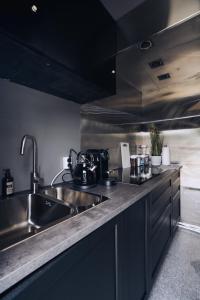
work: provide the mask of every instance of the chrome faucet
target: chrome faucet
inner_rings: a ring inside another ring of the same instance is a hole
[[[31,174],[31,189],[33,193],[34,194],[38,192],[40,178],[38,174],[37,167],[37,158],[38,154],[37,147],[37,143],[35,137],[34,137],[30,135],[24,135],[21,142],[20,153],[23,157],[24,153],[25,146],[27,139],[30,139],[32,141],[33,151],[33,170]]]

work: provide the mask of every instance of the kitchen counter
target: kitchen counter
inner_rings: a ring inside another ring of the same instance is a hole
[[[160,184],[176,170],[181,168],[179,165],[172,165],[174,166],[162,168],[165,172],[154,178],[139,186],[119,183],[115,186],[110,187],[98,186],[89,190],[89,192],[100,194],[110,198],[110,199],[102,203],[97,206],[71,218],[55,225],[42,232],[7,249],[0,251],[0,294],[2,293],[21,280],[63,252],[95,230],[122,212],[130,206],[149,193]]]

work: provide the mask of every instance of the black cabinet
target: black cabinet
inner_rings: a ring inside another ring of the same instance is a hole
[[[180,218],[180,171],[174,171],[171,176],[164,180],[163,183],[156,188],[151,192],[150,197],[148,201],[147,218],[147,260],[148,278],[147,282],[148,286],[148,291],[150,291],[160,267],[174,234],[177,227],[177,223]]]
[[[173,233],[174,233],[177,227],[177,224],[180,219],[180,173],[178,170],[172,177],[172,229]]]
[[[85,299],[90,300],[139,300],[146,299],[150,291],[169,244],[172,239],[174,230],[180,215],[180,177],[179,172],[174,172],[171,178],[167,177],[162,183],[148,195],[138,201],[112,220],[101,227],[41,268],[22,281],[2,296],[1,300],[32,300],[39,299],[60,300],[65,299],[76,300]]]
[[[76,300],[85,299],[90,300],[127,300],[131,299],[136,300],[142,300],[146,294],[146,198],[144,198],[126,210],[126,211],[85,238],[27,278],[13,288],[2,297],[3,300],[8,298],[15,300],[41,300],[45,299],[52,300],[58,299],[59,300],[65,299]]]
[[[172,215],[172,226],[173,232],[176,230],[178,221],[180,220],[180,192],[178,191],[176,195],[173,197],[172,202],[173,200]]]
[[[149,244],[149,260],[150,280],[150,284],[152,284],[161,262],[167,248],[168,243],[170,242],[171,234],[171,204],[169,204],[165,211],[162,215],[161,217],[160,224],[157,228],[157,229],[152,238]]]
[[[118,300],[141,300],[145,297],[147,292],[146,285],[146,242],[146,211],[147,197],[139,201],[126,210],[122,215],[118,233],[118,264],[119,296]]]
[[[126,259],[126,269],[124,273],[126,279],[125,292],[125,297],[122,297],[121,300],[129,299],[140,300],[144,299],[146,292],[146,240],[145,242],[146,234],[146,203],[147,199],[145,198],[132,205],[124,214],[124,229],[123,242],[121,239],[121,244],[124,245],[124,251],[122,259]]]
[[[171,239],[172,214],[172,198],[171,177],[164,182],[164,183],[154,190],[152,192],[150,196],[148,207],[148,243],[147,241],[148,249],[148,274],[149,272],[148,289],[150,290],[153,284],[153,282],[158,271],[161,263]]]
[[[150,196],[149,203],[149,232],[151,238],[157,229],[161,224],[162,220],[162,216],[165,211],[167,206],[171,203],[171,180],[170,178],[166,181],[160,186],[154,190],[153,191]]]
[[[56,2],[51,0],[39,0],[33,1],[27,0],[23,0],[19,2],[10,0],[3,0],[1,4],[0,17],[0,34],[1,54],[0,62],[3,67],[0,71],[0,77],[52,94],[81,103],[87,102],[115,94],[115,79],[111,71],[115,68],[115,62],[110,58],[113,54],[113,51],[116,47],[116,34],[115,23],[99,0],[89,0],[85,1],[77,0],[73,1],[57,0]],[[100,45],[108,45],[101,48]]]
[[[25,300],[42,300],[46,299],[51,300],[60,300],[64,299],[77,300],[83,299],[92,300],[116,300],[116,280],[115,233],[115,222],[110,222],[93,233],[78,243],[43,267],[28,278],[24,280],[20,283],[5,296],[6,299]]]

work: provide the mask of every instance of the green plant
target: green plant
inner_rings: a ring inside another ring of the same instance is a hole
[[[155,125],[156,124],[151,124],[149,127],[150,134],[151,146],[151,155],[154,156],[161,156],[163,144],[163,137],[160,136],[160,132],[159,131]]]

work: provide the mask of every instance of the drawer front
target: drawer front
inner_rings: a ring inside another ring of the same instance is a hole
[[[150,214],[149,214],[150,234],[151,236],[155,230],[157,226],[160,221],[161,217],[165,210],[171,202],[171,182],[172,181],[168,180],[160,187],[154,190],[151,194],[149,209]]]
[[[175,230],[178,220],[179,222],[180,216],[180,193],[179,190],[173,199],[172,202],[172,220],[173,230]]]
[[[180,178],[180,170],[177,170],[173,172],[172,177],[172,182],[175,182],[177,178]]]
[[[172,195],[173,197],[178,193],[176,192],[180,191],[180,177],[177,177],[175,181],[172,181]]]
[[[171,187],[168,187],[160,197],[156,199],[157,200],[153,202],[150,208],[150,222],[151,228],[153,231],[155,227],[157,222],[159,221],[159,219],[165,210],[167,206],[171,203]]]
[[[151,200],[151,205],[153,206],[157,201],[160,197],[165,191],[167,189],[170,187],[171,187],[171,180],[169,179],[160,186],[157,188],[153,190],[152,195],[153,196]]]
[[[170,203],[163,215],[162,222],[162,223],[156,232],[151,241],[150,244],[150,271],[151,280],[153,279],[157,269],[159,267],[160,263],[161,260],[165,252],[165,250],[167,246],[171,236],[171,205]]]

